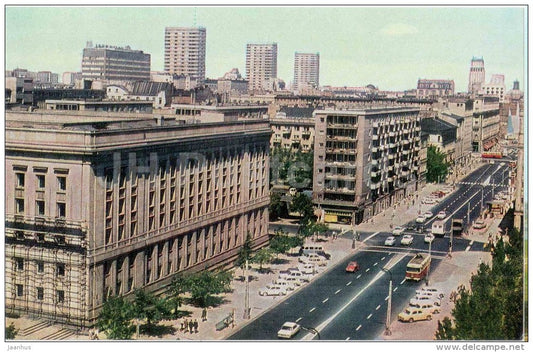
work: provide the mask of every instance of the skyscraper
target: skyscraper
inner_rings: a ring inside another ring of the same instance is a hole
[[[481,58],[473,57],[471,61],[471,65],[470,69],[469,80],[468,92],[475,94],[481,89],[481,85],[485,83],[485,76],[484,61],[482,57]]]
[[[294,62],[294,80],[292,90],[301,93],[306,90],[317,88],[319,84],[319,59],[320,61],[319,53],[300,53],[296,52]]]
[[[184,75],[203,81],[205,77],[206,38],[206,29],[202,27],[165,27],[165,55],[164,68],[165,72],[173,74]]]
[[[276,78],[277,74],[277,43],[271,44],[247,44],[246,57],[246,75],[249,82],[248,87],[249,91],[260,91],[264,90],[264,83],[270,79]]]

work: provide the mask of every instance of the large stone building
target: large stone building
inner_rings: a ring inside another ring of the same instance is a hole
[[[292,87],[292,91],[302,94],[314,91],[319,88],[319,67],[320,57],[319,53],[300,53],[296,52],[294,59],[294,79]]]
[[[484,61],[482,57],[481,58],[473,57],[471,61],[471,65],[470,69],[469,78],[468,93],[473,94],[478,94],[480,91],[482,86],[485,82],[485,74]]]
[[[491,76],[490,82],[484,83],[481,87],[482,94],[486,96],[495,96],[499,98],[499,102],[502,103],[504,102],[505,94],[506,94],[505,77],[503,74],[496,74]]]
[[[420,125],[419,108],[413,107],[383,107],[352,110],[318,110],[314,112],[315,126],[313,201],[325,211],[326,219],[357,224],[367,219],[414,192],[421,183],[420,169],[421,129]]]
[[[130,81],[146,80],[150,80],[150,70],[151,60],[150,55],[140,50],[133,50],[128,46],[123,48],[114,46],[104,45],[97,45],[93,47],[92,43],[88,41],[87,47],[83,49],[82,64],[82,76],[84,79],[101,81],[107,83]]]
[[[198,81],[203,81],[205,77],[206,41],[206,28],[202,27],[165,27],[165,47],[164,70],[168,73],[187,76]]]
[[[279,147],[285,149],[293,151],[311,152],[313,150],[315,134],[315,121],[313,117],[314,108],[310,107],[291,107],[283,106],[275,116],[270,118],[270,122],[272,129],[271,148],[275,148]]]
[[[160,291],[176,273],[219,266],[234,260],[248,233],[258,247],[267,241],[269,192],[268,185],[270,127],[266,119],[220,123],[184,124],[147,114],[104,114],[73,111],[68,114],[6,112],[5,169],[5,309],[73,324],[86,325],[94,322],[102,305],[110,295],[127,295],[137,288]]]
[[[500,130],[500,115],[499,98],[497,97],[483,96],[485,97],[479,97],[474,100],[472,131],[472,137],[473,151],[480,152],[491,150],[497,143]]]
[[[453,96],[455,91],[455,85],[453,80],[437,80],[419,79],[417,84],[416,97],[420,99],[437,99],[440,97]]]
[[[277,43],[272,44],[247,44],[246,51],[246,77],[249,81],[248,90],[254,92],[260,92],[265,90],[265,83],[277,78]]]

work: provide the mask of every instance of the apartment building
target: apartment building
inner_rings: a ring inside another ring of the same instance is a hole
[[[271,81],[277,77],[277,43],[271,44],[247,44],[246,51],[246,76],[249,82],[248,86],[248,90],[252,92],[261,92],[265,90],[265,84]]]
[[[129,46],[121,47],[97,44],[94,48],[92,43],[88,42],[86,48],[83,49],[82,62],[82,78],[90,80],[96,80],[108,83],[129,81],[150,80],[150,71],[151,59],[150,55],[140,50],[132,50]]]
[[[165,27],[165,43],[164,66],[164,71],[171,74],[184,75],[189,77],[199,82],[205,80],[206,40],[206,28],[202,27]]]
[[[292,87],[292,90],[298,94],[304,94],[312,91],[318,89],[319,85],[319,67],[320,57],[319,53],[300,53],[296,52],[294,59],[294,79]]]
[[[499,98],[497,97],[484,96],[474,99],[472,130],[472,139],[473,151],[478,152],[488,151],[496,145],[500,129],[500,113]]]
[[[138,287],[158,292],[168,284],[174,274],[186,271],[197,271],[222,265],[234,259],[249,232],[257,248],[268,241],[269,167],[269,148],[270,128],[267,120],[251,120],[221,123],[186,124],[148,114],[104,114],[83,112],[57,113],[50,112],[18,113],[8,111],[6,115],[5,212],[5,297],[6,311],[26,313],[57,321],[85,326],[94,322],[102,305],[110,295],[129,295]]]
[[[419,79],[417,83],[416,97],[420,99],[437,99],[440,97],[453,96],[455,91],[455,85],[453,80],[439,80]]]
[[[415,192],[421,181],[420,168],[421,130],[419,113],[420,109],[415,107],[384,107],[350,110],[318,110],[314,112],[315,128],[313,201],[325,211],[326,219],[330,214],[332,221],[342,221],[357,224],[382,211],[394,203]]]
[[[270,118],[270,124],[272,128],[271,148],[275,148],[279,147],[285,149],[296,151],[309,152],[313,150],[315,135],[315,121],[313,117],[314,108],[310,107],[281,107],[280,111],[273,117]]]

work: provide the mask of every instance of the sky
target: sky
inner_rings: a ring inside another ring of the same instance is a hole
[[[207,29],[206,77],[218,78],[235,67],[245,76],[245,52],[247,43],[278,43],[278,76],[288,84],[293,80],[294,52],[320,52],[320,85],[345,86],[364,86],[372,84],[383,90],[401,90],[414,89],[418,79],[454,79],[457,93],[467,90],[470,61],[474,56],[484,58],[487,82],[493,74],[504,74],[507,89],[511,89],[513,80],[518,79],[523,88],[526,59],[526,8],[522,6],[394,6],[365,7],[361,6],[226,6],[172,6],[108,6],[91,7],[59,6],[5,6],[5,69],[25,68],[31,71],[46,70],[61,74],[67,71],[81,71],[81,55],[86,43],[126,46],[151,54],[151,70],[162,71],[164,67],[164,31],[166,26],[203,26]]]

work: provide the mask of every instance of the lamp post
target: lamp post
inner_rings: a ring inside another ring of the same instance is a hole
[[[431,238],[429,242],[429,257],[428,272],[426,278],[426,285],[427,287],[430,283],[430,274],[431,256],[431,249],[433,238]]]
[[[249,281],[248,264],[248,260],[246,260],[245,265],[245,278],[246,282],[245,289],[245,305],[243,319],[250,319],[250,312],[249,293]]]
[[[381,270],[389,274],[389,285],[388,300],[387,313],[386,324],[385,335],[390,336],[392,333],[390,328],[391,322],[391,312],[392,304],[391,306],[392,298],[392,276],[391,272],[387,269],[383,268],[381,268]]]

